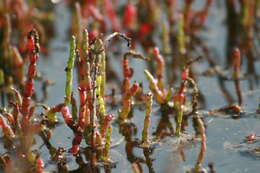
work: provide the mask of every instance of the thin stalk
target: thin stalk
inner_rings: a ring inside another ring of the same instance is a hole
[[[240,73],[240,69],[241,59],[240,50],[237,48],[236,47],[233,51],[232,55],[233,59],[233,63],[234,73],[234,80],[236,92],[238,98],[238,102],[241,107],[243,101],[242,97],[242,93],[241,91],[239,79]]]
[[[185,103],[185,91],[187,83],[187,80],[183,80],[181,84],[181,86],[177,94],[173,95],[174,107],[177,112],[177,114],[176,121],[177,119],[176,126],[176,135],[179,136],[180,136],[182,127],[183,111]]]
[[[176,131],[176,135],[179,136],[180,136],[181,132],[181,128],[183,116],[183,110],[184,106],[183,105],[179,103],[175,103],[174,105],[177,111],[177,116]]]
[[[111,40],[116,37],[120,37],[126,40],[128,44],[128,47],[131,47],[131,38],[127,37],[125,34],[117,32],[115,32],[111,34],[105,39],[105,42],[109,42]]]
[[[198,100],[199,94],[199,90],[196,82],[190,77],[188,77],[187,80],[192,86],[193,90],[192,97],[192,110],[190,114],[192,115],[192,114],[196,113],[198,109],[198,105],[199,101]]]
[[[200,133],[201,141],[201,145],[200,152],[197,159],[195,166],[195,170],[199,171],[202,167],[201,165],[204,159],[206,150],[206,137],[204,124],[201,118],[201,117],[196,114],[195,113],[194,117],[197,121],[198,125],[198,129]]]

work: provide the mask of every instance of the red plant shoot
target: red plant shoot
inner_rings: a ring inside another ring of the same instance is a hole
[[[105,0],[104,3],[104,5],[108,18],[111,20],[112,26],[113,31],[119,31],[121,27],[118,20],[117,15],[113,7],[112,1],[108,0]]]
[[[128,56],[124,57],[123,62],[122,60],[123,70],[124,78],[131,78],[133,74],[133,68],[129,67],[129,61],[127,57]]]
[[[178,93],[173,95],[173,99],[175,103],[178,103],[182,105],[185,104],[185,94],[183,93]]]
[[[145,23],[141,25],[139,31],[139,33],[142,38],[151,33],[152,29],[152,25],[148,23]]]
[[[13,129],[11,127],[6,121],[3,117],[4,116],[0,115],[0,125],[2,128],[2,130],[4,134],[8,139],[12,139],[16,137],[15,136]]]
[[[237,48],[236,47],[233,51],[233,65],[235,73],[235,77],[239,77],[240,69],[241,59],[240,50]]]
[[[189,76],[189,68],[185,68],[183,72],[182,73],[181,78],[182,76],[182,80],[187,80]]]
[[[21,124],[23,128],[27,128],[29,118],[30,110],[30,106],[31,98],[34,93],[34,81],[33,81],[36,75],[36,63],[38,59],[39,55],[39,48],[40,50],[39,43],[39,37],[37,31],[34,29],[30,31],[27,37],[27,47],[30,59],[30,63],[27,75],[27,80],[24,87],[22,104],[21,109],[21,113],[23,114],[22,123],[23,124]]]
[[[164,88],[163,78],[164,74],[165,62],[163,58],[160,54],[160,52],[158,48],[156,46],[153,51],[155,58],[155,59],[157,62],[156,72],[158,80],[158,85],[159,89],[163,92]]]
[[[37,157],[36,162],[36,166],[35,173],[43,173],[44,171],[44,163],[42,159],[38,156]]]
[[[140,88],[138,83],[134,83],[131,88],[130,88],[126,91],[124,93],[122,97],[122,103],[123,107],[122,108],[119,112],[120,120],[125,121],[131,109],[132,101],[132,97],[138,92],[139,88]]]
[[[173,95],[174,107],[176,111],[177,115],[176,114],[177,118],[176,127],[176,132],[177,136],[179,136],[181,132],[182,121],[183,117],[183,111],[185,103],[186,98],[185,93],[187,83],[188,73],[188,68],[185,68],[183,73],[182,74],[182,82],[180,87],[178,93],[177,93]]]
[[[67,107],[66,105],[62,107],[61,112],[65,121],[65,122],[69,127],[73,127],[73,119],[71,114],[70,113],[68,106]]]
[[[70,153],[74,155],[77,154],[80,148],[80,144],[82,140],[83,136],[82,137],[82,133],[76,133],[74,138],[72,142],[72,147],[69,151]]]
[[[137,14],[136,13],[136,9],[134,5],[130,3],[128,3],[125,7],[124,11],[123,22],[123,23],[126,27],[127,28],[131,28],[133,26],[136,19]]]
[[[28,35],[27,48],[28,52],[33,52],[35,48],[35,41],[32,35]]]
[[[114,119],[115,115],[113,114],[107,114],[106,116],[105,114],[104,122],[101,129],[101,136],[104,137],[105,137],[107,129],[108,129],[109,125],[110,122]]]
[[[239,78],[240,74],[240,69],[241,59],[240,50],[237,48],[235,48],[232,53],[233,63],[234,72],[233,76],[236,90],[236,93],[238,98],[238,102],[241,107],[243,101],[242,94],[240,86]]]

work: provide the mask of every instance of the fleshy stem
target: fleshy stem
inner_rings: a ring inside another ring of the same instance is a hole
[[[232,53],[233,57],[233,63],[234,73],[233,77],[234,75],[234,80],[235,84],[236,92],[238,98],[238,102],[241,107],[243,101],[242,97],[242,93],[241,91],[239,79],[240,73],[240,67],[241,59],[240,50],[237,48],[235,48]]]
[[[106,112],[104,99],[105,93],[106,74],[106,60],[105,51],[103,43],[101,39],[97,39],[94,45],[94,50],[98,53],[96,54],[97,62],[98,64],[95,65],[99,66],[99,70],[97,76],[96,83],[97,87],[96,89],[97,101],[99,106],[98,109],[100,123],[102,126],[104,118]]]
[[[109,161],[110,159],[110,153],[111,141],[112,131],[112,127],[110,124],[107,130],[107,134],[105,140],[105,147],[103,153],[103,160],[105,161]]]
[[[106,109],[104,99],[100,94],[100,83],[99,83],[100,81],[98,77],[97,82],[97,87],[98,85],[97,90],[97,101],[99,106],[98,109],[100,124],[102,125],[104,120],[105,112],[106,114]]]
[[[86,64],[86,83],[88,91],[87,94],[87,106],[89,111],[86,118],[86,125],[89,125],[90,123],[90,111],[92,108],[92,104],[91,106],[92,100],[92,93],[91,91],[92,87],[92,83],[91,85],[92,81],[90,71],[90,64],[88,61]]]
[[[181,128],[183,116],[183,113],[184,105],[178,102],[176,98],[177,96],[175,98],[174,108],[175,107],[177,111],[177,118],[176,131],[176,135],[179,136],[180,136],[181,132]]]
[[[81,57],[78,58],[79,60],[79,71],[80,75],[78,87],[80,99],[80,114],[79,121],[78,125],[82,127],[84,130],[84,127],[82,126],[89,125],[90,121],[89,119],[91,106],[91,99],[92,95],[90,91],[91,91],[92,86],[91,85],[90,66],[89,61],[88,39],[84,37],[88,37],[87,30],[85,30],[83,36],[84,34],[83,43],[83,54],[84,55],[80,56],[78,52],[77,55]]]
[[[34,114],[35,106],[31,106],[31,97],[33,96],[34,92],[34,79],[36,75],[37,71],[37,61],[39,58],[40,45],[39,44],[39,37],[38,32],[34,29],[33,29],[28,33],[27,38],[27,49],[29,54],[29,58],[30,62],[27,74],[27,80],[24,87],[23,93],[23,97],[21,107],[19,110],[23,116],[21,120],[21,129],[20,140],[21,138],[18,148],[17,146],[17,150],[18,154],[20,152],[25,154],[26,156],[27,161],[31,162],[31,163],[37,161],[34,153],[30,151],[30,148],[33,144],[33,135],[41,130],[42,126],[40,123],[34,123],[30,121],[30,119],[33,115]],[[17,113],[16,118],[17,119],[18,119],[17,115],[19,115]]]
[[[36,155],[35,166],[36,164],[35,173],[44,173],[44,163],[42,159],[41,159],[39,155],[37,157]]]
[[[47,110],[46,117],[47,115],[48,120],[50,120],[52,122],[57,122],[58,120],[57,121],[57,116],[55,115],[57,112],[61,112],[61,110],[64,106],[64,103],[57,105]]]
[[[88,30],[86,29],[84,29],[83,34],[83,43],[82,47],[83,53],[83,57],[88,63],[89,59],[89,37]]]
[[[79,58],[79,64],[80,78],[78,83],[78,87],[80,102],[79,114],[77,127],[80,128],[81,131],[83,131],[86,125],[87,123],[88,125],[88,120],[87,120],[89,116],[89,109],[87,105],[87,93],[89,90],[88,83],[86,79],[87,78],[86,73],[86,66],[85,59],[80,57],[79,51],[76,51],[76,56],[78,60]]]
[[[125,92],[124,93],[122,97],[122,106],[123,106],[119,112],[119,117],[120,121],[126,121],[128,115],[131,110],[132,104],[132,100],[133,96],[137,93],[139,89],[139,85],[138,83],[134,83],[130,89],[129,89]]]
[[[164,92],[164,83],[163,79],[164,75],[165,62],[163,57],[162,57],[160,53],[159,48],[155,47],[153,51],[155,58],[155,59],[157,62],[156,73],[158,80],[158,86],[161,91]]]
[[[74,127],[73,128],[74,124],[73,118],[69,110],[69,107],[67,105],[63,105],[65,106],[62,106],[60,111],[62,114],[65,122],[68,126],[68,128],[69,126],[72,130]]]
[[[151,92],[150,91],[147,95],[146,93],[145,100],[146,110],[146,114],[144,122],[144,126],[142,134],[142,142],[145,144],[149,144],[149,130],[151,118],[150,119],[152,110],[153,99],[153,96]]]
[[[106,74],[106,58],[105,51],[104,47],[103,42],[101,39],[97,39],[95,42],[94,47],[95,52],[97,53],[96,56],[98,62],[99,63],[95,65],[99,65],[99,72],[97,78],[97,79],[99,82],[97,84],[97,95],[103,97],[104,97],[105,93]]]
[[[74,18],[73,22],[74,20],[72,27],[73,25],[74,29],[73,27],[74,33],[77,39],[76,42],[76,47],[79,48],[80,48],[80,44],[82,40],[82,28],[83,24],[82,26],[81,8],[79,3],[77,1],[75,4],[75,12],[73,18],[74,16]]]
[[[0,70],[0,85],[1,87],[4,83],[4,72],[1,68]]]
[[[104,122],[101,127],[101,136],[104,137],[106,136],[106,133],[108,128],[110,124],[109,124],[113,119],[115,116],[114,114],[107,114],[106,116],[105,114]]]
[[[129,30],[134,29],[136,24],[137,12],[137,10],[134,4],[129,1],[125,6],[124,8],[123,23],[124,27]]]
[[[198,171],[201,169],[201,164],[204,159],[206,150],[206,137],[204,124],[200,116],[196,114],[194,114],[194,119],[197,121],[198,129],[199,132],[201,137],[201,145],[200,152],[197,159],[195,166],[195,170]]]
[[[97,95],[96,93],[97,83],[96,85],[97,78],[97,74],[99,69],[98,64],[98,60],[96,56],[95,58],[95,63],[93,76],[92,89],[92,99],[91,101],[93,106],[91,110],[90,117],[91,135],[91,145],[93,152],[91,156],[91,160],[90,161],[92,166],[95,166],[97,160],[96,155],[96,123],[95,124],[96,118],[96,113],[97,115],[96,106],[96,99]]]
[[[0,115],[0,125],[2,128],[3,133],[6,138],[10,140],[14,139],[15,138],[15,134],[13,130],[10,125],[9,125],[1,114]]]
[[[166,97],[163,92],[159,89],[158,82],[152,75],[148,70],[145,70],[144,72],[147,79],[148,79],[149,83],[149,87],[155,97],[156,101],[160,104],[164,104],[166,101]]]
[[[70,117],[71,115],[67,106],[65,106],[71,104],[72,92],[72,91],[73,71],[75,58],[76,58],[76,40],[74,36],[73,35],[70,44],[70,55],[69,59],[67,63],[67,67],[65,68],[66,74],[66,80],[65,93],[65,97],[64,104],[60,104],[48,110],[47,115],[48,119],[52,122],[56,122],[57,120],[57,118],[55,114],[58,112],[62,112],[63,109],[63,116],[65,121],[69,127],[72,127],[73,123],[73,117],[71,120]],[[75,120],[75,117],[74,118]]]
[[[75,60],[76,54],[75,49],[76,51],[76,41],[75,36],[72,36],[70,44],[70,54],[69,61],[68,59],[66,70],[65,68],[66,74],[66,78],[65,95],[65,99],[64,103],[67,105],[69,105],[71,102],[72,87],[73,75],[74,62]]]
[[[183,111],[185,103],[185,91],[187,83],[188,73],[188,69],[186,68],[182,74],[182,82],[179,90],[178,93],[173,95],[174,107],[177,112],[177,116],[176,129],[176,135],[179,136],[180,136],[182,123],[183,115]]]
[[[193,89],[192,98],[192,110],[190,114],[191,115],[192,115],[197,112],[198,108],[198,104],[199,100],[198,102],[199,93],[199,89],[196,82],[195,82],[193,78],[189,77],[188,76],[187,80],[191,85]]]
[[[27,75],[27,80],[24,89],[23,94],[23,98],[21,112],[23,115],[23,120],[21,121],[26,122],[29,120],[29,114],[31,98],[34,92],[34,80],[33,80],[36,75],[36,70],[37,72],[36,65],[37,61],[39,57],[39,48],[40,50],[39,43],[39,37],[37,31],[34,29],[30,31],[28,35],[28,43],[27,48],[30,55],[30,62],[29,69]]]
[[[104,161],[108,161],[111,159],[109,158],[110,152],[111,141],[112,131],[112,127],[110,123],[113,120],[114,116],[113,114],[109,114],[105,116],[104,122],[102,127],[101,128],[101,134],[102,138],[105,138],[105,145],[103,153],[103,159]]]
[[[83,33],[82,48],[81,46],[82,52],[82,54],[79,59],[79,65],[80,79],[78,88],[80,95],[80,115],[79,119],[78,126],[85,130],[87,129],[84,127],[90,124],[90,115],[91,103],[91,99],[92,95],[90,91],[91,91],[92,86],[91,85],[90,66],[90,60],[89,55],[90,57],[89,50],[89,35],[87,29],[84,29]]]
[[[75,123],[78,119],[78,111],[76,99],[72,93],[71,98],[71,104],[72,114],[73,120]]]
[[[33,136],[36,132],[40,130],[41,126],[40,124],[34,123],[34,124],[30,122],[30,118],[31,118],[34,112],[35,107],[31,105],[31,97],[33,96],[34,92],[34,79],[36,75],[37,71],[36,67],[38,58],[39,58],[39,52],[40,48],[39,43],[39,37],[37,32],[34,28],[28,33],[27,40],[27,49],[29,54],[29,58],[30,62],[27,74],[27,80],[24,87],[22,103],[19,109],[18,109],[22,115],[22,118],[20,122],[21,126],[20,145],[16,148],[19,148],[17,152],[21,152],[25,153],[27,158],[29,162],[33,162],[35,158],[33,153],[30,150],[30,148],[33,144]],[[19,115],[18,113],[17,116]]]
[[[133,75],[134,72],[132,67],[129,67],[129,60],[128,60],[131,55],[135,58],[137,58],[145,60],[149,60],[149,58],[145,57],[141,54],[133,50],[131,50],[127,51],[124,55],[123,62],[122,60],[123,68],[124,79],[123,84],[122,91],[125,92],[130,88],[130,80]]]

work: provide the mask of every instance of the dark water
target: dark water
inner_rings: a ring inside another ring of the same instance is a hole
[[[260,119],[255,118],[254,114],[246,118],[242,118],[238,120],[234,120],[229,118],[218,118],[207,116],[205,120],[207,124],[207,148],[206,157],[203,166],[205,167],[210,161],[213,162],[218,173],[236,173],[249,172],[247,173],[259,172],[260,166],[258,158],[242,152],[233,150],[226,147],[232,144],[237,144],[243,141],[244,137],[253,132],[260,135]],[[54,81],[55,85],[49,88],[48,105],[55,105],[63,101],[65,78],[65,73],[64,68],[68,59],[69,51],[68,30],[70,26],[70,14],[65,4],[61,3],[56,5],[56,14],[57,16],[55,21],[56,33],[56,38],[50,42],[50,53],[48,58],[41,58],[39,62],[39,71],[43,73],[47,78]],[[173,173],[182,172],[188,167],[192,167],[195,163],[199,151],[200,143],[192,144],[183,148],[185,155],[185,161],[181,161],[180,152],[173,151],[174,145],[170,139],[164,141],[160,147],[156,148],[150,157],[154,159],[152,163],[152,168],[157,172],[169,172]],[[200,33],[206,38],[206,44],[215,52],[214,56],[220,65],[224,65],[225,59],[225,46],[226,32],[224,20],[226,14],[224,8],[218,8],[217,5],[224,5],[218,2],[214,6],[210,12],[209,18],[207,23],[208,31]],[[204,109],[212,109],[227,105],[227,102],[220,89],[216,78],[208,77],[198,77],[199,88],[204,96],[206,105]],[[243,91],[244,105],[244,109],[248,112],[255,112],[259,103],[260,95],[260,87],[256,85],[253,91],[251,91],[247,80],[242,80],[241,85]],[[125,141],[122,144],[112,150],[111,156],[113,160],[118,161],[117,168],[111,171],[116,173],[132,172],[131,165],[126,159],[125,146]],[[59,146],[67,149],[71,147],[72,133],[70,129],[63,126],[58,126],[54,131],[51,141],[56,147]],[[142,71],[147,67],[143,62],[133,60],[131,64],[135,69],[135,74],[133,79],[137,81],[147,81]],[[134,117],[133,122],[137,125],[138,132],[136,137],[140,137],[141,131],[143,126],[144,112],[137,110],[134,113]],[[233,81],[226,81],[226,86],[234,98],[236,99]],[[157,108],[155,108],[152,120],[152,131],[153,131],[160,117],[156,114]],[[202,63],[195,66],[196,72],[203,72],[207,67],[206,63]],[[42,147],[41,149],[44,160],[49,160],[49,155],[46,148]],[[138,156],[143,157],[143,153],[141,149],[135,149],[134,153]],[[71,170],[77,167],[72,160],[69,165]],[[120,137],[114,128],[114,139],[118,140]],[[54,166],[47,163],[47,170],[53,170]],[[121,66],[115,66],[117,72],[121,73]],[[256,64],[258,74],[260,71],[260,63]],[[197,1],[196,7],[200,7],[202,1]],[[148,172],[148,167],[143,165],[144,172]],[[146,83],[143,88],[148,88]],[[73,89],[76,91],[76,84]],[[68,155],[69,159],[74,159]]]

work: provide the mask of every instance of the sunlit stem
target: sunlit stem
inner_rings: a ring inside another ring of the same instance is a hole
[[[104,161],[109,161],[110,159],[110,151],[111,143],[112,129],[111,124],[107,130],[107,133],[105,143],[104,153],[103,157]]]
[[[149,83],[149,88],[150,88],[152,92],[155,97],[156,101],[161,104],[164,104],[165,103],[165,99],[164,95],[159,88],[156,80],[148,70],[145,70],[144,72],[147,79],[148,79]]]
[[[119,110],[119,117],[121,121],[126,121],[127,117],[131,110],[132,106],[132,100],[133,96],[137,93],[139,89],[139,85],[138,83],[134,83],[131,88],[126,91],[122,97],[122,108],[123,109]]]
[[[72,36],[70,44],[70,55],[69,59],[67,63],[66,72],[66,78],[65,95],[65,99],[64,103],[67,105],[70,104],[71,100],[72,89],[73,73],[74,63],[76,55],[75,53],[76,45],[76,41],[75,36]]]
[[[99,95],[102,97],[104,97],[105,93],[106,74],[106,58],[105,51],[103,43],[101,39],[100,39],[96,40],[96,41],[94,45],[94,49],[96,54],[96,58],[98,58],[99,72],[97,79],[98,77],[99,82],[99,87],[98,85],[100,91]]]
[[[145,143],[149,143],[149,130],[151,118],[150,119],[151,115],[152,109],[153,100],[152,102],[153,96],[151,92],[149,92],[145,97],[146,113],[146,114],[144,122],[144,126],[142,134],[142,142]]]
[[[87,62],[89,59],[89,40],[88,36],[89,38],[88,30],[86,29],[84,29],[83,34],[83,43],[82,48],[83,52],[83,56]]]
[[[180,136],[181,132],[182,121],[183,117],[183,105],[179,103],[174,103],[174,107],[176,108],[177,112],[177,118],[176,131],[176,135],[179,136]]]

